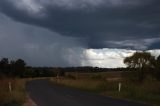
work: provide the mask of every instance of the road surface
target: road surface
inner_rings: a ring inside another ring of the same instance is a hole
[[[123,100],[115,99],[108,97],[98,95],[90,93],[77,90],[54,84],[46,80],[33,80],[35,81],[31,81],[26,84],[27,91],[29,94],[29,95],[38,106],[146,106],[148,105],[132,102],[131,102]]]

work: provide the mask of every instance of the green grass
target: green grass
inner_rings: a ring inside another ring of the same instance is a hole
[[[25,84],[26,80],[22,79],[13,79],[15,80],[11,79],[13,80],[9,79],[2,79],[4,80],[0,80],[0,106],[20,106],[24,103],[26,99]],[[10,93],[8,85],[9,82],[13,83],[12,84],[12,90]]]
[[[95,74],[90,74],[86,75],[86,74],[81,75],[79,74],[80,77],[78,79],[62,78],[57,81],[56,79],[52,79],[52,81],[62,85],[78,89],[96,93],[117,98],[131,100],[146,103],[153,104],[159,106],[160,106],[160,82],[153,80],[154,81],[149,81],[147,80],[142,83],[128,82],[120,80],[118,80],[115,78],[118,78],[119,79],[120,75],[116,75],[115,77],[110,73],[104,73],[102,74],[100,73]],[[121,82],[122,84],[121,92],[118,92],[118,83]],[[115,80],[112,79],[116,79],[117,80]],[[82,76],[84,75],[85,77]],[[74,75],[73,73],[72,75]],[[100,76],[101,75],[103,76]],[[106,76],[108,77],[105,77]]]

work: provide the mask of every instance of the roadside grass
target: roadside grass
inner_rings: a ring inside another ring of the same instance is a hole
[[[26,80],[24,79],[2,79],[4,80],[0,80],[0,106],[20,106],[25,102],[26,98],[25,84]],[[9,86],[9,82],[11,82],[12,88],[11,92],[10,93]]]
[[[111,75],[115,73],[95,73],[81,74],[79,72],[79,76],[78,79],[74,79],[66,77],[61,78],[57,80],[56,78],[52,78],[51,81],[52,81],[59,84],[70,87],[91,92],[96,93],[103,95],[108,96],[115,98],[130,100],[145,103],[152,104],[156,106],[160,106],[160,82],[159,82],[155,80],[147,80],[142,83],[130,82],[123,81],[120,77],[120,73],[116,75]],[[118,85],[120,81],[122,84],[121,92],[118,91]],[[72,77],[75,77],[73,73],[72,72]]]
[[[145,103],[154,104],[152,105],[160,106],[160,82],[155,81],[153,82],[144,82],[143,84],[131,83],[122,83],[122,85],[121,92],[118,92],[118,90],[110,90],[112,89],[108,90],[108,89],[104,92],[102,93],[105,95],[113,97],[126,99],[131,100],[137,101]]]
[[[91,73],[87,72],[89,73],[82,73],[70,72],[66,72],[66,76],[69,75],[76,77],[78,77],[80,79],[88,79],[89,78],[98,76],[102,78],[101,79],[103,78],[104,79],[108,78],[106,79],[120,78],[122,73],[123,72],[118,71],[120,72],[116,71],[118,72],[111,71],[113,72],[103,72]]]

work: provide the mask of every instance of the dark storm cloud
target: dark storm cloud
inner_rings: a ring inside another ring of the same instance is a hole
[[[37,66],[77,66],[81,65],[81,61],[84,57],[80,55],[83,51],[82,47],[86,45],[83,44],[84,41],[76,38],[71,37],[67,37],[61,36],[58,34],[43,28],[37,27],[16,22],[1,14],[0,15],[0,59],[4,57],[6,57],[10,59],[15,59],[20,58],[24,59],[27,63],[28,65]]]
[[[130,42],[124,42],[130,44],[126,45],[120,42],[118,46],[116,46],[117,42],[125,40],[126,41],[143,39],[158,38],[160,37],[160,30],[159,32],[160,26],[160,0],[134,0],[130,1],[126,0],[107,0],[109,1],[103,0],[84,0],[80,1],[70,0],[60,0],[60,2],[57,0],[45,0],[47,1],[39,0],[31,0],[22,0],[21,2],[18,0],[12,1],[14,0],[0,0],[0,9],[3,14],[5,14],[15,20],[20,22],[34,25],[46,28],[54,32],[56,32],[62,35],[75,37],[87,39],[86,40],[89,48],[101,48],[110,47],[111,43],[116,45],[114,47],[135,47],[129,43]],[[146,45],[152,47],[157,47],[155,46]]]

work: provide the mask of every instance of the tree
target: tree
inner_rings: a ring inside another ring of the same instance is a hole
[[[157,58],[156,63],[156,69],[154,75],[158,81],[159,79],[160,81],[160,54]]]
[[[16,73],[15,69],[16,71],[15,66],[15,62],[16,61],[12,60],[11,59],[10,64],[11,76],[14,77],[16,76],[15,72]]]
[[[23,77],[25,72],[25,68],[26,64],[24,60],[20,59],[19,59],[15,61],[14,66],[14,72],[16,76]]]
[[[1,65],[7,65],[9,63],[8,58],[3,58],[0,62]]]
[[[9,74],[9,63],[8,58],[3,58],[0,62],[0,68],[3,74]]]
[[[160,54],[157,58],[157,62],[160,68]]]
[[[126,64],[128,68],[131,68],[137,70],[138,73],[136,73],[137,76],[139,81],[143,81],[146,75],[146,74],[150,69],[155,67],[155,57],[150,54],[151,53],[145,52],[136,52],[131,56],[127,57],[124,59],[124,63]]]
[[[139,68],[139,69],[143,68],[154,67],[154,65],[155,57],[150,54],[151,53],[145,52],[135,52],[132,56],[128,57],[127,56],[124,60],[124,62],[128,67],[129,68]]]

